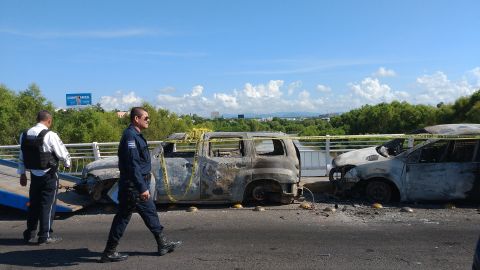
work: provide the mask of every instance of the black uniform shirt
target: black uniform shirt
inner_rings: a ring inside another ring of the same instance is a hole
[[[140,193],[142,193],[149,189],[144,177],[150,173],[151,169],[151,160],[147,142],[144,138],[143,135],[136,130],[133,125],[131,125],[124,130],[119,146],[118,151],[120,178],[119,183],[121,188],[135,187]]]

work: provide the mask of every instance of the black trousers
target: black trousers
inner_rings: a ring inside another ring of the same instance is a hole
[[[154,235],[158,235],[162,232],[163,228],[158,217],[155,205],[152,198],[146,201],[142,201],[138,192],[132,188],[120,188],[119,190],[118,199],[119,203],[117,212],[113,220],[108,239],[107,246],[117,246],[131,218],[132,212],[136,209],[139,214],[148,228]]]
[[[27,231],[33,232],[37,230],[38,223],[41,225],[38,233],[39,238],[48,238],[53,231],[52,228],[56,207],[56,200],[58,188],[58,178],[56,173],[47,172],[44,176],[36,176],[31,173],[31,180],[29,192],[29,196],[30,204],[27,211]]]

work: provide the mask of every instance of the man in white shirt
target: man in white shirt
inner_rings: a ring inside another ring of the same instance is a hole
[[[19,156],[19,166],[17,172],[20,176],[20,183],[22,187],[27,185],[26,169],[30,171],[31,179],[29,194],[29,206],[27,212],[27,229],[23,232],[23,237],[26,243],[30,243],[33,239],[39,222],[38,243],[39,245],[55,243],[61,241],[60,237],[52,236],[52,226],[55,213],[56,203],[56,199],[58,188],[58,177],[57,172],[59,160],[63,161],[65,167],[70,167],[71,163],[70,156],[65,146],[56,133],[49,130],[52,124],[53,119],[51,114],[47,110],[42,110],[37,115],[37,124],[20,135],[21,150]]]

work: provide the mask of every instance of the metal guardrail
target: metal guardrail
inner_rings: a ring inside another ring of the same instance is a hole
[[[62,167],[58,168],[60,172],[68,174],[77,175],[81,174],[83,168],[90,162],[104,158],[112,157],[117,155],[117,150],[119,142],[108,142],[102,143],[94,142],[92,143],[85,143],[65,144],[66,147],[70,154],[72,162],[71,167],[67,169]],[[20,150],[20,145],[9,145],[7,146],[0,146],[0,159],[18,161],[18,158]],[[161,141],[150,141],[149,145],[152,150],[159,145]]]
[[[387,141],[388,139],[381,140],[377,139],[370,140],[360,139],[347,139],[335,140],[326,138],[325,140],[311,141],[297,141],[296,143],[300,151],[302,166],[302,176],[323,176],[327,175],[331,160],[341,153],[363,148],[379,145]],[[118,142],[106,142],[102,143],[96,142],[86,143],[65,144],[72,158],[72,165],[69,169],[59,168],[60,172],[75,175],[80,175],[84,166],[93,161],[104,158],[112,157],[117,155]],[[20,145],[8,145],[6,146],[0,146],[0,159],[17,161],[20,149]],[[152,150],[159,145],[162,141],[149,141],[148,144]],[[384,134],[386,137],[398,135],[399,134]]]

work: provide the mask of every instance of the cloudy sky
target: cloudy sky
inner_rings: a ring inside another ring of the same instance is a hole
[[[427,104],[447,103],[480,89],[480,15],[480,1],[411,0],[385,1],[304,1],[245,0],[239,1],[206,0],[148,1],[27,1],[1,0],[0,5],[0,83],[16,91],[23,90],[32,82],[39,85],[44,95],[58,107],[66,107],[65,93],[92,93],[93,103],[100,103],[104,108],[124,110],[144,102],[182,114],[195,113],[208,117],[213,110],[224,114],[285,112],[343,112],[363,105],[396,100]]]

